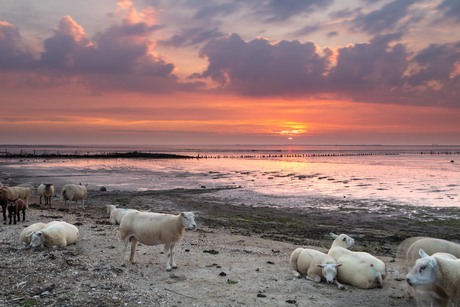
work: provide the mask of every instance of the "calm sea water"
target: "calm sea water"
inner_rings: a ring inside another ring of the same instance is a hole
[[[19,170],[25,174],[22,182],[37,185],[42,182],[74,183],[83,182],[94,188],[104,186],[110,190],[139,190],[187,188],[239,187],[235,189],[219,192],[226,198],[238,194],[249,203],[269,202],[273,205],[295,207],[303,207],[308,198],[331,197],[353,199],[384,200],[396,204],[406,204],[418,206],[460,206],[460,146],[304,146],[250,146],[246,145],[230,146],[119,146],[107,147],[85,146],[48,146],[2,145],[0,152],[17,153],[100,153],[137,151],[157,153],[175,153],[189,155],[200,158],[180,160],[162,159],[157,160],[141,159],[34,159],[18,160],[2,159],[1,177],[6,178]]]

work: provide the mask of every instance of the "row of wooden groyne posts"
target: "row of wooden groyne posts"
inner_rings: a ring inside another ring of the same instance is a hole
[[[188,155],[164,153],[156,153],[136,151],[132,152],[91,153],[53,153],[44,152],[40,153],[33,152],[33,153],[22,151],[18,153],[4,152],[0,152],[0,158],[27,159],[38,158],[51,159],[55,158],[88,159],[101,159],[124,158],[168,159],[241,159],[259,159],[282,158],[297,158],[320,157],[342,157],[365,156],[395,156],[403,154],[438,155],[460,155],[460,151],[433,151],[407,152],[354,152],[332,153],[304,153],[300,154],[292,153],[252,154],[210,155],[204,154]]]

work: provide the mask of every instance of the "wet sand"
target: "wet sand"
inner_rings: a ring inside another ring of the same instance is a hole
[[[404,239],[414,236],[427,236],[456,240],[460,226],[457,208],[416,208],[379,201],[380,211],[369,211],[370,200],[354,200],[334,198],[305,198],[312,205],[307,209],[282,209],[272,206],[265,196],[260,198],[259,204],[251,194],[252,202],[246,202],[241,193],[232,198],[232,189],[184,189],[149,191],[100,191],[98,187],[90,188],[84,209],[73,204],[70,210],[64,208],[61,201],[54,197],[52,209],[38,204],[38,198],[34,195],[24,223],[0,226],[2,269],[0,283],[7,286],[0,296],[0,304],[6,306],[36,305],[41,306],[80,306],[84,305],[123,306],[153,305],[160,306],[346,306],[415,306],[406,293],[404,261],[397,258],[397,247]],[[348,286],[344,292],[331,285],[319,284],[310,281],[294,279],[289,267],[289,255],[298,246],[310,247],[325,251],[331,244],[330,232],[345,233],[357,239],[353,250],[367,251],[384,260],[389,272],[383,289],[363,290]],[[118,259],[121,246],[118,237],[118,226],[109,224],[105,208],[109,204],[135,209],[175,213],[182,211],[196,211],[199,231],[187,232],[184,241],[177,246],[178,269],[170,273],[164,272],[164,256],[161,247],[139,246],[136,256],[138,264],[121,267]],[[33,222],[45,222],[58,219],[77,224],[82,234],[82,240],[64,250],[45,250],[33,251],[25,249],[16,240],[22,228]],[[27,172],[18,170],[17,175],[4,178],[3,183],[20,184]],[[335,209],[327,210],[313,208],[323,204]],[[439,215],[452,217],[449,219],[438,219]]]

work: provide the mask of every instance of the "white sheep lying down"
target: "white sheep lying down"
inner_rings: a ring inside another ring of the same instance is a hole
[[[27,227],[22,230],[19,237],[19,241],[24,243],[27,245],[29,245],[31,241],[31,239],[33,232],[40,230],[41,230],[47,225],[44,223],[38,222],[40,223],[35,223]]]
[[[455,256],[445,253],[436,253],[430,256],[422,249],[420,249],[418,254],[422,257],[417,260],[414,266],[406,276],[406,280],[408,284],[414,287],[430,284],[434,284],[442,289],[446,293],[448,298],[455,304],[460,304],[460,259],[455,259]]]
[[[183,237],[185,229],[192,230],[196,229],[195,217],[193,212],[183,212],[177,215],[157,213],[147,212],[131,212],[124,215],[121,221],[119,230],[121,239],[123,242],[123,247],[120,259],[124,265],[124,256],[129,241],[131,241],[131,248],[130,261],[134,264],[134,258],[137,242],[149,246],[163,244],[167,255],[166,270],[169,271],[173,268],[177,268],[174,259],[174,247],[176,243],[180,241]]]
[[[48,247],[56,247],[63,248],[70,244],[72,244],[76,242],[80,235],[79,231],[77,227],[64,221],[53,221],[48,223],[40,230],[35,231],[32,233],[31,240],[29,246],[34,248],[43,246]]]
[[[301,277],[301,275],[305,275],[307,279],[317,282],[324,281],[335,284],[340,289],[346,288],[338,282],[336,278],[337,274],[337,268],[342,265],[337,263],[333,258],[326,254],[313,249],[297,248],[292,253],[290,257],[290,263],[294,276]]]
[[[81,201],[83,206],[84,206],[84,200],[86,199],[87,195],[87,190],[86,185],[84,186],[80,184],[79,185],[73,184],[68,184],[64,185],[61,191],[61,197],[63,201],[64,199],[64,204],[65,206],[67,201],[75,201],[76,203],[80,200]]]
[[[405,240],[400,246],[401,252],[406,248],[405,256],[408,267],[410,270],[415,264],[416,260],[420,258],[420,248],[427,254],[432,256],[436,255],[441,257],[447,255],[452,259],[451,257],[460,258],[460,244],[441,239],[426,237],[413,237]],[[415,287],[409,286],[409,295],[414,298],[419,306],[425,305],[428,306],[447,306],[449,298],[443,289],[433,283],[434,284],[426,284]]]
[[[365,252],[357,252],[348,250],[349,246],[354,243],[354,240],[345,234],[337,235],[331,233],[331,236],[335,239],[328,253],[333,258],[342,265],[338,268],[337,279],[338,281],[344,283],[363,289],[369,289],[377,287],[383,287],[383,281],[387,273],[385,265],[381,260]]]
[[[138,212],[138,210],[125,208],[117,208],[117,206],[113,205],[107,205],[107,212],[109,215],[109,219],[111,224],[120,224],[121,222],[121,220],[126,213],[131,212]]]

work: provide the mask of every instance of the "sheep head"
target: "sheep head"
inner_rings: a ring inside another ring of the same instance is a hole
[[[327,283],[333,283],[337,275],[337,268],[342,265],[341,264],[333,263],[328,263],[324,264],[318,264],[318,266],[322,268],[322,274],[326,280]]]
[[[193,212],[183,212],[180,214],[181,218],[182,224],[186,229],[191,230],[196,230],[197,226],[195,221],[195,217]]]
[[[42,246],[45,241],[44,235],[42,231],[36,231],[32,233],[31,240],[29,246],[29,247],[36,248]]]
[[[334,240],[333,244],[336,246],[347,248],[347,249],[355,243],[354,239],[349,236],[345,234],[335,235],[337,234],[331,233],[330,232],[331,237],[335,239]]]
[[[406,276],[406,282],[411,286],[415,286],[432,283],[436,282],[437,278],[436,270],[437,262],[435,258],[425,253],[423,249],[419,249],[419,254],[422,258],[417,259],[414,266]]]

